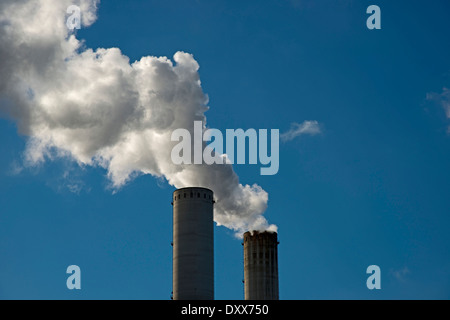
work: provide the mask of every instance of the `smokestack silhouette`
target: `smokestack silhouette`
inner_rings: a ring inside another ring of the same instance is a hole
[[[279,300],[278,266],[278,260],[277,245],[278,247],[277,232],[263,232],[253,231],[251,232],[246,232],[243,237],[244,255],[244,274],[245,300]]]
[[[193,187],[175,190],[173,196],[173,300],[214,300],[214,241],[213,208],[214,201],[213,196],[213,191],[205,188]]]

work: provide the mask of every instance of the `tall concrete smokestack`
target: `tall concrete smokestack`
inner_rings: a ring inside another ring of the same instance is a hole
[[[278,260],[277,245],[278,247],[277,233],[268,231],[262,232],[254,231],[245,233],[243,238],[244,254],[244,274],[245,300],[279,300],[278,268]]]
[[[214,300],[214,241],[213,208],[214,201],[213,196],[213,191],[205,188],[196,187],[177,189],[173,194],[173,300]]]

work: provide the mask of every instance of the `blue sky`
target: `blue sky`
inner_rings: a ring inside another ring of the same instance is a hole
[[[285,133],[292,124],[314,119],[321,124],[322,134],[302,137],[280,144],[280,170],[276,176],[261,176],[256,165],[234,165],[242,184],[258,184],[268,192],[269,200],[265,218],[279,227],[280,299],[450,299],[450,169],[450,140],[444,92],[450,86],[449,27],[450,4],[446,1],[314,1],[310,0],[248,1],[143,1],[103,1],[98,8],[98,20],[91,26],[78,31],[77,38],[85,40],[85,46],[92,49],[118,47],[132,62],[146,55],[171,57],[178,51],[190,52],[200,65],[199,72],[203,90],[209,97],[208,125],[224,131],[229,128],[279,129]],[[35,167],[24,167],[24,153],[28,137],[18,133],[17,124],[6,115],[0,121],[0,299],[169,299],[172,285],[172,219],[171,194],[174,189],[165,180],[142,174],[115,193],[111,190],[105,170],[99,167],[81,166],[67,158],[55,158]],[[230,229],[215,227],[215,299],[243,299],[243,248]],[[81,267],[82,290],[67,290],[65,269],[72,263]],[[382,30],[368,30],[366,8],[372,4],[381,6]],[[374,264],[381,267],[381,290],[368,291],[366,268]]]

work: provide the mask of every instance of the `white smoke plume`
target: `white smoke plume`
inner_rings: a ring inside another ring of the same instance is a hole
[[[294,123],[291,126],[290,130],[280,135],[281,140],[284,142],[290,141],[300,136],[305,135],[316,135],[321,133],[321,129],[319,123],[316,121],[304,121],[302,124]]]
[[[167,179],[168,183],[177,188],[195,186],[207,187],[214,191],[216,200],[215,211],[215,221],[240,233],[249,230],[276,230],[276,226],[270,225],[262,215],[267,208],[268,194],[258,185],[241,185],[231,165],[173,165],[170,155],[174,144],[171,140],[171,133],[178,128],[192,129],[195,120],[201,120],[206,125],[205,113],[208,109],[208,99],[202,89],[198,73],[199,65],[190,53],[176,52],[172,60],[165,57],[146,56],[133,63],[118,48],[98,49],[94,50],[87,48],[65,24],[69,15],[65,12],[71,4],[81,7],[82,27],[90,26],[96,19],[98,0],[0,0],[0,113],[16,122],[20,133],[27,136],[26,161],[27,165],[35,165],[59,157],[68,157],[75,160],[81,165],[101,166],[105,168],[114,189],[118,190],[138,174],[146,174]]]

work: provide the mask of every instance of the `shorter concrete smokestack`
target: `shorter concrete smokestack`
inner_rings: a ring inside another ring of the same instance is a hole
[[[253,232],[246,232],[243,237],[244,255],[244,273],[245,295],[245,300],[279,300],[278,266],[278,260],[277,245],[278,247],[277,233],[265,231],[266,232],[251,231]]]

